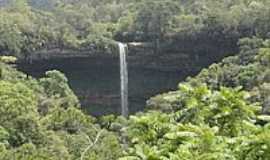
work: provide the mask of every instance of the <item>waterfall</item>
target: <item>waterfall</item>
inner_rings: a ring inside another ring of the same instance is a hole
[[[128,115],[128,72],[126,56],[126,51],[127,45],[122,43],[118,43],[119,50],[120,62],[120,71],[121,89],[121,112],[122,116],[127,117]]]

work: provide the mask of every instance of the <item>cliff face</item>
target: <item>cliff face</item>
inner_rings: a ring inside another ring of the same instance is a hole
[[[155,43],[129,43],[129,63],[136,65],[142,65],[148,68],[153,68],[163,70],[176,71],[180,71],[190,73],[197,73],[203,68],[215,63],[219,62],[225,57],[233,55],[238,52],[238,47],[234,41],[223,43],[205,39],[201,38],[202,39],[188,40],[183,40],[171,41],[163,42],[159,44]]]
[[[157,54],[151,44],[135,43],[129,43],[128,46],[128,62],[130,66],[138,66],[148,68],[156,69],[164,71],[178,71],[183,70],[190,71],[193,65],[195,68],[195,63],[200,60],[197,56],[195,61],[192,55],[176,52],[169,53],[165,53],[161,52]],[[117,51],[114,51],[114,53],[110,53],[105,51],[86,51],[64,50],[55,49],[48,51],[40,51],[32,54],[26,57],[19,58],[19,61],[25,63],[25,62],[30,63],[34,63],[43,60],[48,60],[66,58],[102,58],[100,59],[107,58],[111,58],[115,59],[119,56]]]
[[[238,48],[233,41],[224,43],[217,42],[200,38],[202,39],[186,40],[169,40],[165,42],[160,43],[138,42],[132,42],[128,43],[128,62],[130,66],[137,66],[165,71],[178,71],[182,73],[187,73],[192,75],[199,72],[203,68],[208,66],[213,63],[219,62],[225,57],[232,55],[237,52]],[[108,57],[117,58],[119,55],[117,46],[113,46],[113,47],[100,50],[94,48],[90,50],[69,50],[65,49],[61,50],[60,49],[42,50],[32,54],[27,57],[23,57],[20,61],[27,61],[31,63],[37,61],[47,59],[45,60],[64,58],[82,58],[86,57],[101,58]]]

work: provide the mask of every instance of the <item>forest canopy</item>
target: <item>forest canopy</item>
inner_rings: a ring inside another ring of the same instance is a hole
[[[183,0],[157,0],[153,1],[143,0],[97,0],[60,0],[56,1],[48,0],[0,0],[0,49],[2,54],[14,55],[23,57],[41,50],[48,50],[56,48],[69,50],[86,51],[96,50],[104,52],[110,50],[114,41],[121,41],[132,42],[136,41],[143,42],[153,42],[157,40],[168,43],[168,47],[172,47],[183,40],[195,40],[200,39],[201,42],[208,40],[216,41],[217,45],[227,45],[234,48],[239,38],[254,36],[265,38],[269,35],[268,30],[269,26],[268,19],[270,12],[269,1],[265,0],[229,0],[231,1],[219,0],[215,1],[209,0],[198,1],[194,0],[189,1]]]
[[[1,63],[0,97],[1,104],[0,109],[0,159],[7,160],[11,159],[30,160],[49,160],[70,159],[109,160],[113,159],[126,160],[139,160],[143,159],[160,160],[196,159],[201,160],[231,159],[240,160],[268,160],[270,155],[269,151],[270,141],[269,90],[269,77],[270,51],[268,41],[263,41],[256,39],[242,39],[244,49],[236,56],[226,58],[221,63],[215,64],[204,70],[197,76],[180,83],[178,90],[151,98],[148,102],[148,109],[141,113],[138,113],[127,118],[111,115],[95,118],[82,112],[76,97],[67,84],[67,80],[61,72],[55,71],[49,71],[44,78],[36,79],[29,77],[6,64]],[[254,42],[263,42],[257,46],[253,46]]]
[[[269,21],[270,13],[270,0],[122,0],[0,0],[0,51],[3,56],[0,59],[0,160],[137,160],[270,160],[270,25]],[[60,50],[87,51],[95,51],[110,52],[116,41],[160,43],[163,50],[178,50],[179,43],[186,42],[184,48],[197,51],[204,56],[208,54],[211,47],[216,47],[218,51],[227,48],[236,48],[234,53],[227,57],[227,53],[217,53],[213,55],[224,57],[222,61],[215,63],[204,69],[197,75],[180,82],[177,90],[155,96],[148,100],[145,111],[126,117],[115,115],[107,115],[100,117],[94,117],[83,112],[77,97],[69,86],[67,77],[59,71],[48,71],[42,78],[34,78],[17,70],[14,64],[17,58],[26,58],[30,55],[42,50],[48,51],[56,48]],[[194,41],[198,44],[208,42],[206,48],[198,48]]]

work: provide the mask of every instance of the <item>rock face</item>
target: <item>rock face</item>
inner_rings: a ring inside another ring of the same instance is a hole
[[[128,56],[129,64],[134,65],[142,65],[146,67],[147,68],[151,68],[160,70],[165,71],[181,71],[185,70],[185,71],[189,72],[194,69],[196,69],[196,64],[199,59],[198,57],[196,58],[189,56],[191,55],[180,51],[179,52],[173,51],[167,51],[163,49],[161,49],[158,51],[153,43],[142,43],[134,42],[132,43],[128,43],[129,51]]]
[[[157,43],[143,42],[131,42],[127,43],[128,47],[127,59],[130,66],[142,66],[146,68],[162,70],[163,71],[177,71],[186,72],[192,75],[192,73],[196,73],[203,68],[215,62],[220,61],[224,57],[230,55],[224,53],[235,53],[234,50],[230,50],[234,47],[223,47],[217,45],[213,45],[214,42],[197,40],[198,41],[190,40],[178,40],[174,42],[169,41],[161,43],[157,48]],[[55,49],[48,51],[44,50],[33,54],[27,57],[24,61],[31,62],[37,60],[49,59],[62,58],[76,58],[91,57],[95,58],[100,57],[113,57],[117,58],[119,56],[118,52],[118,48],[116,44],[115,48],[108,48],[101,51],[95,50],[95,49],[79,51],[73,50],[65,50]],[[223,50],[219,49],[223,48]]]
[[[179,52],[167,52],[162,50],[158,53],[155,53],[155,48],[153,44],[149,43],[141,43],[135,42],[133,43],[128,43],[128,51],[127,55],[128,55],[127,59],[130,66],[143,66],[150,69],[157,69],[163,71],[181,71],[186,70],[184,71],[189,72],[192,70],[197,70],[196,67],[201,66],[196,62],[200,59],[192,57],[188,54],[183,53]],[[114,57],[116,58],[120,55],[116,53],[107,53],[103,51],[83,51],[63,50],[55,49],[48,51],[40,51],[22,59],[20,61],[31,63],[35,63],[35,61],[44,60],[67,58],[77,58],[90,57],[94,58],[103,57]]]

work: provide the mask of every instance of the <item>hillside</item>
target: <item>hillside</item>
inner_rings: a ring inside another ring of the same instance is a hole
[[[140,160],[270,160],[270,29],[270,1],[266,0],[158,0],[154,1],[144,0],[60,0],[56,1],[48,0],[18,0],[8,1],[0,0],[0,51],[2,55],[0,59],[0,160]],[[64,74],[59,71],[47,71],[43,77],[35,78],[18,70],[16,64],[16,57],[20,60],[25,59],[29,60],[33,54],[50,52],[53,48],[60,51],[52,54],[59,54],[63,52],[81,53],[85,52],[90,54],[96,52],[105,56],[110,56],[117,51],[116,41],[129,42],[143,44],[131,51],[130,59],[134,53],[140,65],[147,65],[149,58],[156,63],[156,68],[173,62],[173,66],[189,74],[188,70],[197,71],[203,66],[207,66],[195,76],[191,76],[179,83],[176,90],[154,96],[148,100],[145,110],[125,117],[117,115],[106,115],[98,117],[94,117],[85,113],[77,97],[69,86],[69,81]],[[151,48],[144,50],[142,46]]]

